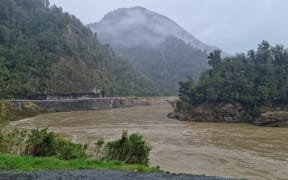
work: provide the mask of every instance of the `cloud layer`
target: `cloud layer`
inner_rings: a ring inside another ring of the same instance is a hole
[[[103,1],[79,0],[50,0],[51,3],[62,7],[64,11],[67,11],[75,15],[79,18],[86,24],[99,21],[105,14],[112,10],[123,7],[141,6],[164,15],[172,19],[203,42],[220,47],[226,51],[232,53],[241,52],[245,52],[250,49],[255,49],[262,40],[267,40],[272,44],[282,44],[288,47],[288,40],[287,36],[288,24],[287,25],[288,13],[287,9],[288,5],[288,0],[243,0],[239,1],[233,0],[149,0],[107,0]]]

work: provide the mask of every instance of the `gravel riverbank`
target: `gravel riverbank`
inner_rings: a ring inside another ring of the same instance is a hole
[[[117,180],[232,180],[234,179],[216,177],[200,176],[187,175],[181,174],[177,175],[164,173],[139,173],[119,171],[92,170],[72,170],[68,171],[51,171],[29,172],[0,172],[0,180],[61,180]]]

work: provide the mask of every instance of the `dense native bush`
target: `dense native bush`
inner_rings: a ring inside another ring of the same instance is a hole
[[[248,110],[251,115],[256,116],[260,114],[256,112],[260,106],[267,104],[287,104],[288,98],[288,50],[281,45],[277,45],[274,47],[270,46],[268,42],[263,41],[256,51],[250,50],[247,54],[238,54],[231,57],[221,58],[221,51],[217,50],[209,55],[209,64],[212,68],[203,74],[198,82],[194,82],[191,78],[180,83],[179,94],[180,100],[177,104],[177,111],[187,111],[192,106],[207,102],[239,102]]]
[[[55,141],[57,150],[56,151],[56,156],[57,158],[66,160],[75,159],[83,158],[87,157],[86,153],[87,145],[75,144],[67,140],[58,137]]]
[[[123,163],[132,164],[139,164],[148,165],[149,161],[149,154],[151,150],[151,148],[144,140],[142,135],[136,133],[132,134],[129,137],[127,131],[123,131],[123,133],[121,139],[113,141],[107,143],[105,147],[106,151],[106,160],[119,160],[125,162]]]
[[[6,154],[23,155],[27,155],[35,157],[48,157],[52,156],[61,159],[66,160],[83,158],[87,157],[86,153],[87,145],[75,144],[62,138],[53,133],[49,132],[48,133],[46,128],[41,130],[37,129],[33,129],[30,131],[16,129],[12,129],[7,127],[2,127],[0,130],[0,153]]]
[[[7,154],[23,155],[27,155],[35,157],[47,157],[52,156],[56,157],[60,159],[68,160],[73,159],[83,158],[87,157],[86,152],[87,146],[73,143],[58,136],[53,133],[49,132],[48,133],[46,128],[41,130],[37,129],[32,129],[30,132],[25,130],[14,129],[10,129],[7,127],[3,128],[3,126],[0,130],[0,153]]]
[[[75,144],[68,140],[66,140],[51,132],[48,132],[47,129],[33,129],[30,131],[14,129],[4,128],[0,128],[0,153],[4,154],[25,155],[36,157],[55,157],[59,159],[67,160],[76,159],[87,158],[87,145]],[[100,139],[96,144],[95,142],[96,147],[91,154],[93,158],[104,161],[121,161],[127,164],[135,164],[148,165],[149,161],[149,155],[151,148],[145,141],[142,135],[135,133],[128,136],[127,131],[124,131],[121,138],[117,140],[109,142],[105,144],[104,140]]]
[[[40,130],[38,129],[32,129],[30,135],[29,133],[28,138],[26,142],[26,148],[25,153],[26,155],[30,155],[36,157],[43,157],[52,156],[56,154],[56,149],[57,149],[55,141],[56,137],[55,134],[47,132],[47,129]]]
[[[32,95],[46,93],[88,93],[95,89],[101,90],[107,96],[144,94],[148,92],[157,93],[157,89],[152,82],[136,70],[128,63],[115,55],[115,53],[107,46],[101,44],[96,35],[93,33],[74,16],[64,12],[59,8],[54,5],[49,5],[49,0],[1,0],[0,7],[0,99],[25,98]]]

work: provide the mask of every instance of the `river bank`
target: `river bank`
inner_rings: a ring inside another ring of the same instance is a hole
[[[166,116],[169,118],[174,119],[182,121],[205,122],[231,123],[249,123],[257,126],[274,127],[288,127],[288,109],[287,105],[275,104],[270,104],[264,105],[260,107],[256,110],[256,109],[252,110],[244,106],[240,103],[234,102],[207,102],[202,104],[194,105],[190,105],[188,109],[184,110],[180,110],[171,112]]]

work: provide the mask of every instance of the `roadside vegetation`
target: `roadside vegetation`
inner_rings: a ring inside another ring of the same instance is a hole
[[[127,131],[123,131],[121,138],[110,142],[106,142],[102,139],[97,142],[93,147],[86,144],[77,144],[63,138],[47,129],[37,129],[27,130],[11,128],[8,122],[28,117],[30,117],[42,113],[36,105],[32,103],[26,103],[19,109],[12,103],[4,101],[0,101],[0,170],[18,170],[71,169],[92,169],[96,168],[105,169],[117,169],[147,172],[159,171],[159,168],[149,168],[149,155],[151,148],[141,134],[136,133],[129,135]]]
[[[159,168],[155,168],[142,165],[132,165],[126,164],[120,161],[111,161],[107,162],[96,160],[91,160],[87,158],[78,159],[72,160],[62,160],[52,157],[45,157],[47,158],[39,157],[24,156],[14,155],[0,154],[0,170],[6,170],[27,171],[50,170],[65,170],[88,169],[99,169],[120,170],[142,172],[160,172]]]
[[[63,138],[47,129],[36,129],[28,130],[14,129],[8,126],[9,121],[4,113],[1,113],[0,119],[2,123],[0,123],[0,170],[16,170],[23,171],[46,170],[77,169],[110,169],[127,170],[143,172],[153,172],[160,171],[160,169],[149,167],[149,155],[151,148],[141,134],[136,133],[129,135],[127,131],[123,131],[122,137],[120,139],[105,143],[102,139],[97,142],[93,148],[89,148],[87,144],[77,144]]]

